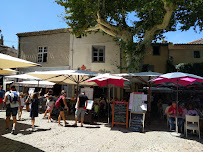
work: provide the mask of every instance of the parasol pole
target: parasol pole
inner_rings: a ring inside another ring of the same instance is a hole
[[[110,87],[108,83],[108,78],[107,80],[108,92],[108,94],[109,100],[107,104],[108,104],[108,125],[110,123],[109,120],[109,108],[110,96]]]
[[[177,115],[176,122],[176,133],[178,133],[178,93],[179,89],[178,85],[177,86],[177,90],[176,103],[177,104],[176,109],[176,117]],[[178,79],[177,80],[177,84],[178,84],[179,84]]]

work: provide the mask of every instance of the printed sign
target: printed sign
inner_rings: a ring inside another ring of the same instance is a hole
[[[88,100],[87,103],[86,109],[91,110],[92,110],[93,105],[94,101],[90,100]]]
[[[28,93],[31,97],[32,96],[35,90],[35,88],[29,88]]]

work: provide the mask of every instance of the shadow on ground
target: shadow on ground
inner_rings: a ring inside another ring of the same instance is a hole
[[[18,141],[13,140],[6,137],[4,136],[11,133],[10,132],[12,127],[12,121],[10,121],[10,126],[9,124],[10,130],[8,131],[5,130],[5,119],[0,118],[0,143],[1,151],[8,152],[12,151],[15,152],[15,151],[20,152],[30,151],[33,152],[43,152],[43,150],[41,150],[32,146],[28,144],[23,143]],[[29,134],[36,133],[31,131],[31,125],[24,124],[17,122],[16,126],[16,130],[14,135],[10,135],[13,136],[14,136],[18,134],[28,135]],[[51,129],[47,129],[37,128],[36,132],[42,131],[46,131]]]
[[[0,136],[0,142],[1,140],[0,144],[1,150],[3,152],[44,152],[44,151],[39,149],[32,146],[18,141],[12,140],[2,136]]]
[[[148,132],[170,132],[172,133],[172,131],[170,131],[169,127],[167,127],[167,125],[166,120],[160,119],[153,119],[155,120],[151,120],[150,125],[149,124],[145,126],[144,132],[141,134],[144,134]],[[125,125],[114,125],[113,129],[111,125],[112,124],[106,124],[104,125],[112,130],[110,131],[119,131],[123,133],[130,133],[134,132],[130,130],[130,128],[127,129]],[[185,137],[183,132],[182,135],[179,137],[176,138],[180,138],[189,140],[193,140],[201,143],[202,145],[203,143],[203,139],[199,139],[197,135],[195,134],[188,134],[188,138]]]

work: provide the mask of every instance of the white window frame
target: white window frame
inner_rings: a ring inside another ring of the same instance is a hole
[[[48,47],[46,46],[40,46],[38,47],[38,51],[37,62],[40,63],[47,62],[47,58],[49,57],[47,57],[46,56],[46,61],[44,61],[44,56],[46,55],[47,56],[48,52]]]
[[[95,63],[105,63],[105,46],[93,45],[92,48],[92,62]],[[94,49],[93,48],[97,49],[97,54],[95,57],[94,53]],[[101,51],[103,51],[103,56],[100,56],[99,51],[103,50]],[[99,61],[99,57],[100,58],[103,57],[103,61]],[[97,61],[94,61],[94,58],[97,57]]]

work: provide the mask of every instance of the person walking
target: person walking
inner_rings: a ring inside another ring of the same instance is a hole
[[[68,124],[65,119],[65,112],[64,111],[66,107],[67,111],[69,110],[68,106],[67,106],[65,97],[66,95],[66,93],[63,89],[61,92],[61,96],[59,98],[56,102],[57,105],[57,102],[60,102],[60,106],[58,108],[60,112],[58,118],[58,126],[62,126],[60,122],[61,120],[61,116],[64,121],[64,125],[66,126]]]
[[[19,115],[18,120],[21,120],[22,112],[25,102],[25,100],[23,92],[20,93],[20,97],[21,105],[19,110],[19,114],[18,117]]]
[[[75,122],[74,126],[77,126],[77,122],[80,115],[81,115],[81,127],[83,127],[84,116],[85,114],[87,103],[88,98],[85,94],[85,92],[82,92],[78,97],[76,105],[75,118]]]
[[[50,120],[52,123],[51,117],[52,109],[53,111],[55,101],[54,100],[53,91],[51,90],[50,89],[46,96],[47,100],[46,105],[47,105],[47,109],[46,110],[43,118],[45,118],[47,113],[49,113],[48,119],[48,123]]]
[[[9,123],[11,115],[12,115],[13,119],[13,124],[11,134],[14,134],[15,133],[16,123],[16,117],[18,110],[19,107],[20,109],[21,103],[19,95],[19,92],[17,92],[15,86],[11,86],[10,91],[7,91],[5,94],[4,100],[4,104],[6,108],[6,129],[8,132],[9,128]]]
[[[1,84],[0,89],[0,110],[3,110],[4,109],[3,98],[4,100],[5,90],[3,90],[3,86]]]
[[[32,126],[32,131],[35,131],[35,125],[34,127],[35,121],[35,117],[38,117],[38,109],[39,101],[38,96],[36,92],[34,92],[31,99],[31,105],[30,114]]]
[[[26,93],[25,98],[26,111],[29,112],[30,112],[30,95]]]

